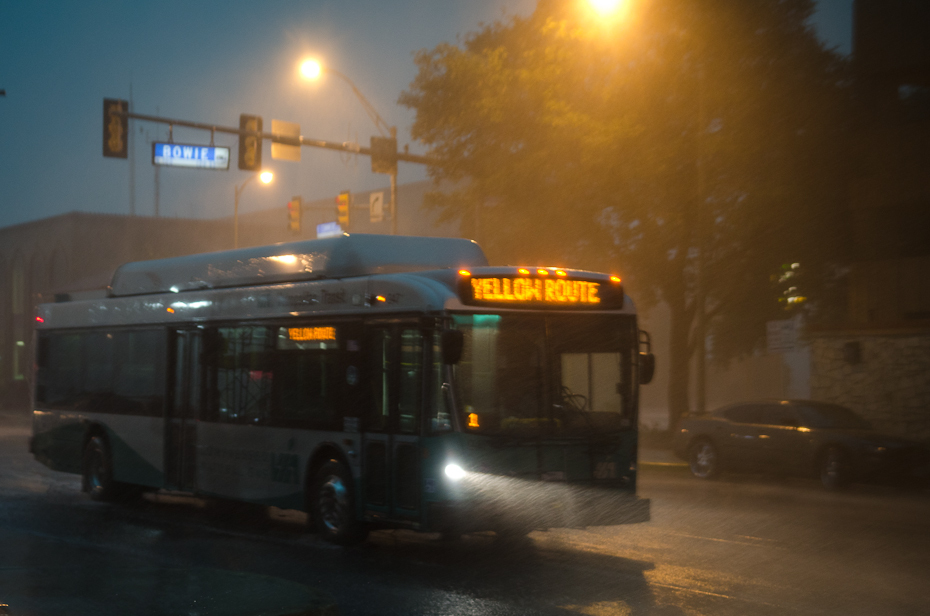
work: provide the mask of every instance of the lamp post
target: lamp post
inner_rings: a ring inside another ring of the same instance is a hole
[[[244,181],[241,184],[234,186],[234,249],[238,247],[239,240],[238,223],[238,219],[239,199],[242,192],[251,181],[258,177],[263,184],[269,184],[273,179],[273,173],[269,171],[263,171],[259,173],[251,175]]]
[[[334,75],[348,84],[383,137],[389,136],[396,141],[397,126],[390,126],[376,110],[351,79],[340,71],[322,65],[319,61],[311,59],[303,62],[300,67],[300,72],[303,77],[309,80],[317,80],[325,73]],[[392,235],[397,235],[397,196],[396,192],[397,178],[396,166],[390,177]]]

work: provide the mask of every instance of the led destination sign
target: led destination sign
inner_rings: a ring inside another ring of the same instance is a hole
[[[553,307],[603,309],[622,307],[623,295],[620,284],[609,284],[605,281],[570,279],[572,278],[546,278],[511,276],[474,276],[463,280],[459,291],[463,302],[469,304],[492,304],[542,308]]]
[[[229,166],[230,149],[226,147],[212,146],[203,146],[183,144],[153,142],[152,158],[153,164],[165,166],[221,170],[228,170]]]
[[[335,327],[301,327],[297,328],[288,328],[288,336],[290,340],[297,341],[336,341],[336,331]]]

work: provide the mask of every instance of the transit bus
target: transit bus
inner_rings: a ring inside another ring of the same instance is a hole
[[[469,532],[525,533],[537,529],[630,523],[649,520],[649,501],[636,495],[638,384],[649,380],[654,364],[638,328],[634,307],[617,276],[550,267],[491,267],[477,243],[462,239],[345,234],[338,237],[127,264],[117,268],[106,296],[38,305],[32,454],[51,469],[82,474],[83,489],[96,500],[116,500],[147,490],[175,491],[307,511],[312,525],[329,541],[347,545],[363,540],[370,528],[404,528],[457,535]]]

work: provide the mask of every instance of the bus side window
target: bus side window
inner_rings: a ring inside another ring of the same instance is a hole
[[[40,369],[38,377],[37,402],[46,408],[66,410],[74,409],[78,402],[83,380],[83,341],[80,334],[72,333],[64,334],[58,333],[48,334],[42,333],[40,340],[44,340],[45,353],[39,364]]]
[[[89,412],[112,412],[116,410],[113,403],[114,368],[115,370],[113,334],[98,331],[82,334],[84,345],[84,374],[81,405],[82,410]]]
[[[445,382],[444,368],[442,363],[441,332],[434,331],[432,337],[432,348],[429,402],[428,415],[430,431],[434,433],[446,432],[452,430],[451,415],[448,405],[449,401],[447,392],[442,389]]]
[[[274,361],[274,402],[272,422],[276,426],[326,430],[342,429],[342,424],[337,416],[340,406],[341,378],[339,348],[335,339],[326,341],[300,340],[291,340],[289,327],[279,327],[277,335],[277,348]],[[334,331],[338,328],[326,327]]]
[[[398,432],[402,434],[419,434],[420,401],[422,388],[421,376],[422,372],[423,337],[420,331],[413,329],[405,329],[401,331],[400,373],[400,387],[398,401]]]
[[[370,335],[370,349],[369,353],[370,371],[370,381],[372,389],[371,403],[365,428],[372,431],[381,432],[386,431],[389,425],[390,403],[390,389],[389,385],[391,361],[391,333],[389,329],[374,329]]]
[[[212,368],[215,372],[215,391],[216,401],[212,404],[216,422],[261,425],[268,422],[271,407],[273,375],[272,362],[274,339],[271,328],[263,326],[247,326],[234,328],[218,328],[219,339],[214,351]]]
[[[111,340],[115,343],[115,376],[113,384],[112,411],[121,414],[153,416],[161,416],[163,412],[165,383],[166,345],[164,330],[140,330],[136,331],[113,332]]]

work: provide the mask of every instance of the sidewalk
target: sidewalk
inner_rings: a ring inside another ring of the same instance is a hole
[[[688,467],[687,463],[676,456],[670,450],[640,447],[638,452],[639,456],[638,464],[641,468],[654,469],[687,471]]]

